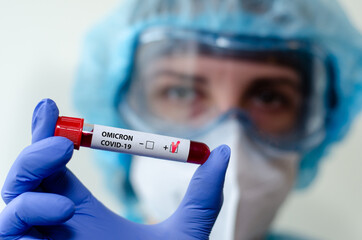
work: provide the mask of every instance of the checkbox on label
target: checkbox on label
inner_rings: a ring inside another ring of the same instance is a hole
[[[169,150],[169,152],[174,153],[178,153],[178,145],[173,151],[172,145],[171,143]]]
[[[154,142],[152,141],[146,141],[146,146],[145,147],[146,149],[150,149],[150,150],[154,149]]]

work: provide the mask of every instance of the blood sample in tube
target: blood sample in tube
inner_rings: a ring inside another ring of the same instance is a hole
[[[125,129],[84,123],[85,119],[61,116],[57,120],[54,136],[63,136],[74,142],[74,148],[78,150],[81,147],[85,147],[102,150],[138,155],[176,161],[200,164],[205,163],[210,154],[209,147],[203,143],[180,138],[160,135]]]

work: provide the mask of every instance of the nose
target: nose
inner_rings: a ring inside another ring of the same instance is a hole
[[[222,81],[219,81],[219,83],[212,87],[212,96],[214,100],[214,104],[220,112],[224,113],[232,109],[237,109],[241,107],[241,101],[243,89],[242,82],[230,76],[223,76],[223,77]]]

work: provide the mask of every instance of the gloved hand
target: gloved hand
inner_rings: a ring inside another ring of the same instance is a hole
[[[64,137],[52,137],[59,112],[57,106],[52,100],[46,99],[39,103],[34,112],[32,124],[32,144],[23,150],[14,163],[9,172],[2,190],[2,198],[8,204],[0,215],[0,239],[127,239],[174,239],[207,239],[223,203],[223,184],[231,150],[226,146],[221,146],[212,152],[207,162],[197,169],[191,181],[183,201],[173,215],[163,222],[153,225],[144,225],[131,222],[115,214],[99,202],[65,166],[72,156],[73,150],[73,143]]]

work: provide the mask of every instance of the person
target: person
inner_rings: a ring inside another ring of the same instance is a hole
[[[319,164],[334,143],[343,139],[361,106],[360,94],[362,75],[362,43],[360,33],[354,28],[337,2],[328,0],[297,0],[293,1],[275,0],[217,0],[181,1],[154,0],[150,1],[126,1],[92,30],[87,36],[76,83],[75,100],[76,106],[88,120],[97,123],[183,137],[204,142],[213,148],[222,143],[227,143],[233,149],[226,179],[224,204],[211,234],[211,239],[258,239],[269,235],[269,228],[279,208],[292,189],[307,188],[317,176]],[[135,157],[99,153],[96,157],[105,174],[106,184],[124,205],[123,215],[130,219],[151,223],[162,221],[176,209],[186,190],[189,178],[196,169],[192,166],[169,163]]]
[[[122,5],[94,28],[87,36],[75,87],[75,104],[87,120],[95,123],[183,137],[204,142],[213,148],[222,143],[227,143],[233,149],[224,187],[224,203],[210,236],[211,239],[261,239],[269,236],[269,228],[280,207],[293,188],[307,188],[317,175],[320,161],[334,143],[343,139],[361,106],[360,94],[362,75],[362,46],[361,35],[351,24],[336,0],[297,0],[293,1],[277,0],[184,0],[180,1],[162,0],[139,1],[122,1]],[[186,192],[188,182],[196,167],[109,153],[98,153],[96,157],[105,174],[106,184],[124,205],[122,215],[131,220],[149,223],[157,223],[164,220],[176,210]]]

